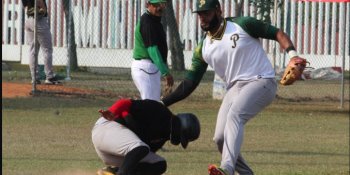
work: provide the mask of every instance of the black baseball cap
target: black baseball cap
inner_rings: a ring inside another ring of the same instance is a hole
[[[195,13],[202,11],[205,11],[217,8],[218,7],[220,7],[220,4],[218,0],[197,0],[196,7],[196,9],[192,12]]]

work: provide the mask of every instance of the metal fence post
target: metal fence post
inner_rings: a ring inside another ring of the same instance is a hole
[[[37,8],[34,8],[34,59],[35,57],[34,66],[34,77],[32,77],[32,79],[34,78],[32,85],[32,94],[35,95],[37,91],[36,88],[36,77],[37,71],[36,73],[38,62],[38,55],[37,46],[38,48],[37,39],[37,19],[38,17]],[[34,0],[34,7],[37,7],[37,0]]]
[[[344,82],[345,64],[346,48],[345,49],[346,42],[346,38],[349,38],[347,37],[346,37],[346,33],[344,30],[344,41],[340,44],[342,44],[342,49],[341,49],[343,54],[342,55],[342,66],[341,83],[341,91],[340,104],[340,108],[344,108],[344,89],[345,85]],[[343,21],[344,23],[342,24],[346,25],[347,20],[346,20],[347,18],[345,13],[343,9],[342,13],[344,13]],[[346,5],[345,1],[344,4],[345,7],[344,8],[345,10]],[[347,10],[349,10],[348,8]],[[342,37],[341,35],[340,37]]]
[[[277,51],[276,46],[277,48],[277,43],[275,42],[273,42],[273,66],[275,73],[276,71],[276,53]],[[277,0],[275,0],[274,3],[274,10],[273,21],[273,25],[276,26],[277,26],[277,11],[278,9],[277,4]]]
[[[68,1],[68,23],[67,30],[68,28],[67,43],[67,57],[68,57],[67,61],[66,70],[66,75],[67,73],[65,80],[71,80],[70,73],[71,69],[70,64],[71,66],[71,55],[70,50],[72,42],[71,44],[70,40],[71,41],[70,37],[71,39],[72,30],[71,26],[72,22],[71,18],[72,18],[71,1]]]

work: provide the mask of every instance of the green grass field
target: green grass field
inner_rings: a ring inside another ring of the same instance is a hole
[[[115,99],[63,98],[40,96],[42,97],[2,99],[2,171],[3,175],[22,174],[28,175],[47,174],[94,174],[97,169],[104,166],[95,153],[91,140],[91,129],[98,116],[98,109],[109,107]],[[273,104],[246,125],[244,144],[242,148],[242,153],[255,171],[257,175],[284,174],[312,175],[321,174],[349,174],[349,109],[337,109],[335,104],[322,102],[298,104],[277,99]],[[196,141],[190,143],[188,149],[184,150],[180,147],[167,143],[164,150],[158,153],[168,160],[168,168],[167,175],[205,175],[207,165],[211,163],[219,163],[220,157],[212,140],[216,117],[220,102],[211,100],[204,101],[194,100],[186,100],[172,106],[171,110],[175,113],[182,112],[193,112],[199,116],[202,128],[200,138]]]
[[[246,125],[242,153],[257,175],[349,175],[349,81],[346,82],[345,101],[344,108],[339,108],[339,82],[304,81],[288,87],[279,87],[278,98],[267,108]],[[23,98],[2,98],[2,175],[33,175],[44,174],[67,175],[94,175],[96,170],[104,166],[96,154],[91,141],[91,130],[99,115],[97,111],[102,108],[107,108],[115,101],[115,97],[109,98],[94,95],[77,97],[64,97],[55,95],[46,94],[35,97]],[[212,140],[216,119],[217,112],[221,101],[211,99],[212,76],[209,76],[208,80],[204,81],[191,97],[170,107],[174,113],[187,112],[195,113],[199,117],[201,124],[201,134],[199,139],[190,143],[186,150],[167,143],[164,151],[159,151],[159,154],[165,157],[168,163],[168,169],[165,175],[206,175],[208,163],[220,164],[220,156]],[[72,72],[72,81],[65,82],[64,86],[68,86],[109,91],[125,94],[131,94],[136,93],[131,81],[120,76],[112,75],[102,75],[84,72]],[[28,67],[22,67],[15,70],[7,71],[2,71],[2,81],[30,83]],[[289,98],[294,94],[298,98]]]

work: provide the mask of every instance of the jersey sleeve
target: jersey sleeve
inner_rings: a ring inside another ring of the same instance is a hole
[[[273,26],[266,22],[264,22],[255,18],[251,17],[238,17],[234,18],[227,18],[227,20],[235,22],[237,24],[251,36],[255,38],[262,38],[276,40],[277,33],[279,29]]]
[[[195,49],[192,59],[191,68],[187,71],[186,78],[193,81],[193,82],[198,83],[202,78],[207,69],[208,65],[203,59],[202,54],[202,48],[204,39],[201,40],[201,41]]]
[[[109,108],[109,111],[116,117],[114,118],[118,118],[122,117],[123,118],[128,115],[131,107],[132,102],[131,99],[121,99],[117,101]]]
[[[154,45],[155,46],[151,46],[147,48],[147,51],[151,58],[153,62],[158,68],[160,71],[162,76],[164,76],[168,74],[169,74],[169,70],[167,66],[163,61],[161,54],[158,48],[158,46]]]

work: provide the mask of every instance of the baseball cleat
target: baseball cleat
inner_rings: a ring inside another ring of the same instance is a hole
[[[55,77],[52,78],[48,79],[45,80],[45,84],[48,85],[58,85],[62,83]]]
[[[118,167],[114,167],[108,166],[103,168],[99,170],[98,170],[96,174],[99,175],[117,175]]]
[[[209,175],[229,175],[229,173],[225,170],[221,168],[219,168],[215,165],[211,164],[213,165],[209,165],[208,167],[208,171]]]
[[[41,84],[41,81],[39,80],[31,80],[33,81],[30,83],[34,84],[34,81],[35,81],[36,84]]]

